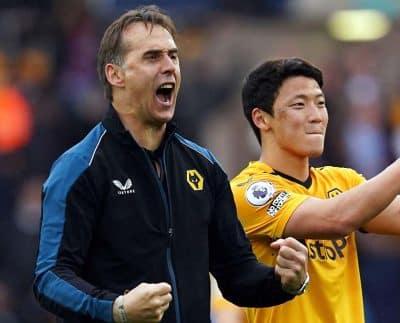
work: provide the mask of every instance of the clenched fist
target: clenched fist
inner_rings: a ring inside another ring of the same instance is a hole
[[[278,254],[276,259],[275,272],[280,278],[283,289],[292,294],[300,294],[304,290],[303,286],[305,282],[308,283],[307,263],[308,257],[308,252],[305,246],[294,238],[289,237],[285,239],[280,239],[271,243],[271,247],[276,250],[278,250]]]
[[[122,300],[117,298],[113,306],[113,317],[115,322],[119,323],[123,322],[134,323],[160,322],[172,299],[171,290],[172,290],[170,285],[166,283],[148,284],[150,283],[142,283],[123,296]],[[118,308],[119,304],[123,300],[123,309],[122,318]]]

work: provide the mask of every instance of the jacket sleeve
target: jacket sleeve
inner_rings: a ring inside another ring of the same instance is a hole
[[[42,198],[42,215],[39,248],[34,276],[34,283],[33,287],[35,296],[41,305],[51,312],[63,318],[92,319],[107,322],[112,322],[112,307],[113,301],[118,295],[109,291],[98,288],[92,285],[80,277],[92,238],[94,225],[98,207],[92,184],[84,173],[88,164],[68,156],[56,163],[43,187]]]
[[[210,227],[210,271],[216,279],[219,287],[223,295],[226,299],[239,306],[254,307],[264,307],[276,305],[283,303],[293,298],[293,296],[283,291],[279,279],[275,277],[274,268],[265,265],[258,262],[251,248],[251,246],[238,219],[230,186],[226,175],[219,166],[216,166],[215,185],[215,205]]]

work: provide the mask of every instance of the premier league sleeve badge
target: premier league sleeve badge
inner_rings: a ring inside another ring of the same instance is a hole
[[[251,184],[247,189],[245,194],[247,200],[251,205],[256,206],[261,206],[266,204],[273,196],[275,192],[275,188],[274,187],[270,182],[264,181],[258,181],[256,182]]]

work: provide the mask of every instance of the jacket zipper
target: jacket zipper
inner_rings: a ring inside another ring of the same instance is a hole
[[[165,184],[166,190],[165,194],[167,194],[168,198],[167,200],[164,199],[164,203],[166,204],[167,216],[168,238],[168,246],[166,251],[168,271],[169,271],[171,280],[173,297],[174,301],[174,305],[176,317],[176,323],[181,323],[180,307],[180,303],[177,290],[176,275],[173,267],[172,250],[172,241],[174,233],[173,229],[172,216],[172,205],[170,193],[169,189],[166,162],[166,155],[167,145],[163,151],[163,155],[160,167],[162,167],[164,171]]]
[[[175,313],[176,319],[175,323],[181,323],[180,307],[180,303],[177,291],[176,275],[173,267],[172,252],[172,241],[174,233],[172,225],[172,209],[170,195],[168,187],[168,183],[166,167],[165,159],[166,151],[167,147],[165,147],[163,152],[163,156],[160,165],[164,173],[166,192],[164,189],[162,182],[155,169],[149,157],[145,151],[143,152],[147,161],[151,167],[154,175],[156,176],[164,206],[166,211],[167,232],[168,236],[168,243],[166,251],[167,266],[171,281]],[[166,195],[168,195],[169,201],[166,196]]]

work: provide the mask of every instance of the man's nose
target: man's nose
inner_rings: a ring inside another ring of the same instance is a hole
[[[163,56],[162,63],[162,72],[165,73],[171,73],[175,71],[178,65],[177,61],[176,61],[168,55],[167,54]]]
[[[309,118],[310,120],[315,122],[319,122],[323,120],[323,117],[324,109],[323,109],[316,104],[312,103],[309,108]]]

